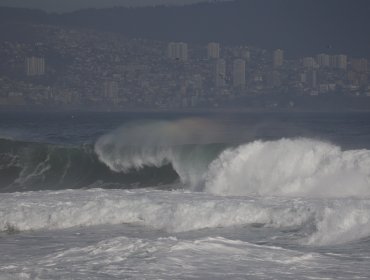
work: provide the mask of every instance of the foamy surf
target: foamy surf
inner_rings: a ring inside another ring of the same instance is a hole
[[[243,118],[231,128],[217,127],[218,122],[195,119],[187,120],[124,122],[115,115],[97,122],[87,118],[76,128],[70,125],[70,135],[76,134],[71,141],[45,133],[44,143],[0,139],[0,279],[225,279],[225,275],[232,279],[369,279],[370,231],[369,154],[367,122],[355,122],[346,116],[329,126],[314,124],[315,133],[303,134],[333,140],[325,141],[299,137],[293,127],[312,128],[311,117],[299,116],[296,124],[277,127],[257,120],[255,115]],[[47,132],[56,125],[50,123],[43,131]],[[122,127],[107,133],[107,129],[113,129],[123,123]]]
[[[299,233],[298,244],[325,245],[349,242],[370,236],[370,199],[353,199],[311,200],[299,199],[245,197],[241,198],[233,197],[222,197],[199,193],[176,191],[169,192],[142,190],[144,191],[101,190],[97,189],[88,191],[76,190],[53,192],[39,192],[8,194],[2,196],[0,205],[0,231],[7,232],[14,232],[34,230],[51,230],[102,225],[133,224],[174,233],[186,232],[214,228],[223,228],[239,226],[257,225],[267,228],[283,229],[294,228]]]
[[[210,193],[222,195],[247,195],[280,196],[323,197],[370,197],[370,150],[356,150],[342,151],[338,146],[320,141],[307,139],[281,139],[283,140],[265,142],[257,141],[224,151],[216,160],[211,163],[207,173],[205,190]]]
[[[174,237],[147,239],[120,237],[116,237],[97,242],[87,246],[68,249],[51,254],[33,261],[26,261],[16,266],[4,266],[0,268],[9,279],[24,279],[48,279],[57,277],[62,279],[92,279],[111,278],[146,279],[225,279],[225,275],[232,279],[269,279],[273,278],[296,279],[296,270],[305,275],[300,279],[322,279],[334,273],[339,273],[334,269],[337,264],[333,258],[315,253],[303,253],[276,247],[254,245],[248,242],[236,241],[218,237],[212,237],[193,240],[180,240]],[[340,270],[339,280],[350,275],[350,271],[346,272]],[[60,269],[62,267],[69,269]],[[21,273],[17,272],[21,269]]]

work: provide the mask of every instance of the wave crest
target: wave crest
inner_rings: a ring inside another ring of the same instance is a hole
[[[205,176],[209,165],[225,147],[221,144],[209,144],[214,135],[212,128],[213,124],[209,122],[199,119],[189,119],[170,122],[165,121],[159,122],[154,122],[132,123],[124,126],[110,133],[99,138],[95,145],[95,152],[100,160],[115,172],[129,172],[133,169],[140,169],[146,166],[159,167],[167,164],[171,164],[183,183],[189,186],[193,189],[199,189],[204,183]]]
[[[316,140],[304,139],[281,139],[283,140],[265,142],[257,141],[224,151],[210,166],[206,178],[205,191],[219,195],[242,195],[287,196],[336,197],[359,196],[370,196],[370,151],[364,150],[343,151],[337,146]]]

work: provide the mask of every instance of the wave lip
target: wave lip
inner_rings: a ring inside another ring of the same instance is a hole
[[[205,191],[211,193],[219,195],[246,195],[279,196],[326,197],[370,197],[370,151],[364,150],[343,151],[335,145],[319,141],[307,139],[281,139],[283,140],[265,142],[257,141],[224,151],[210,166],[206,178]]]
[[[224,144],[214,144],[215,129],[213,123],[202,119],[187,119],[170,122],[166,121],[146,122],[130,123],[112,132],[101,137],[96,141],[94,149],[100,161],[109,167],[112,171],[127,173],[133,170],[137,170],[147,167],[160,167],[170,163],[182,182],[191,188],[200,190],[204,184],[205,175],[207,171],[209,163],[213,161],[224,148]]]

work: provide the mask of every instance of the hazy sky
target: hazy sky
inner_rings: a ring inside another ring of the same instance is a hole
[[[0,6],[19,7],[42,9],[47,11],[56,12],[62,12],[71,11],[79,9],[95,7],[99,8],[117,6],[145,6],[163,4],[180,5],[196,3],[199,2],[214,1],[216,0],[0,0]]]

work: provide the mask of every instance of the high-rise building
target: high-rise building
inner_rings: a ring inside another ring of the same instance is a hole
[[[207,49],[208,58],[214,59],[218,59],[220,56],[220,44],[218,43],[212,42],[208,44]]]
[[[331,67],[340,69],[345,70],[347,69],[347,56],[345,55],[335,55],[330,57],[330,65]]]
[[[171,59],[175,60],[186,61],[188,58],[188,46],[186,43],[180,42],[172,42],[168,44],[168,57]]]
[[[215,86],[218,87],[224,87],[226,83],[226,63],[224,59],[218,59],[215,64]]]
[[[274,51],[273,56],[273,67],[281,67],[283,65],[284,61],[284,51],[280,49],[278,49]]]
[[[42,57],[27,57],[25,61],[25,65],[26,71],[27,76],[40,76],[45,74],[45,59]]]
[[[303,67],[308,68],[314,68],[316,65],[315,59],[312,57],[304,57],[302,61]]]
[[[319,66],[320,67],[329,67],[330,65],[330,56],[326,54],[325,54],[321,53],[323,54],[318,54],[316,58],[317,62],[317,63]]]
[[[317,71],[313,69],[309,71],[308,71],[306,75],[306,79],[307,79],[306,81],[309,86],[313,89],[316,89],[317,87]]]
[[[347,69],[347,56],[345,55],[338,55],[337,58],[337,68],[345,70]]]
[[[236,87],[242,88],[245,87],[246,83],[246,76],[245,78],[246,70],[246,65],[245,60],[241,59],[235,59],[233,65],[233,86]]]
[[[363,73],[367,72],[368,70],[368,60],[363,58],[361,59],[351,59],[350,64],[351,62],[351,69],[356,72]]]

